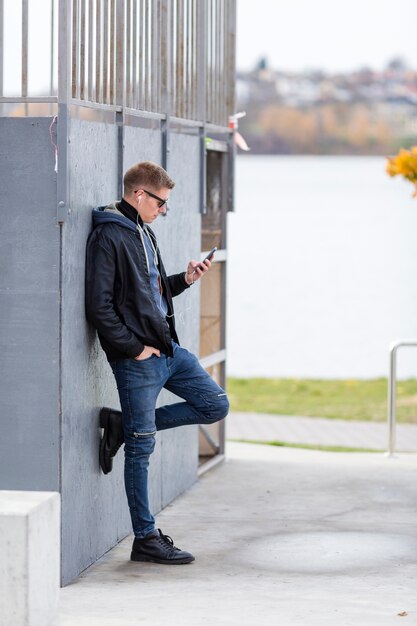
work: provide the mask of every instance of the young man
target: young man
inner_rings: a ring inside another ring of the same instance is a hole
[[[194,560],[194,556],[174,546],[172,539],[157,529],[148,503],[148,472],[149,458],[154,449],[156,431],[188,424],[210,424],[224,418],[228,412],[229,404],[225,391],[216,384],[200,365],[197,358],[179,345],[175,327],[172,298],[180,294],[209,271],[211,263],[208,259],[204,264],[191,260],[185,272],[167,276],[162,261],[155,235],[149,226],[161,214],[166,214],[170,190],[176,185],[162,167],[150,162],[141,162],[129,169],[124,176],[124,193],[121,201],[93,210],[93,230],[88,239],[86,261],[86,315],[98,332],[99,339],[116,379],[122,411],[123,437],[118,431],[117,412],[106,412],[104,440],[111,439],[113,454],[125,439],[125,487],[135,536],[130,559],[137,561],[150,561],[169,564],[188,563]],[[155,408],[158,394],[164,387],[186,401]]]

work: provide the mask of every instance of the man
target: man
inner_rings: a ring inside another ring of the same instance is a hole
[[[180,346],[176,332],[172,298],[180,294],[203,276],[210,268],[210,259],[201,264],[191,259],[185,272],[167,276],[162,261],[155,235],[149,226],[161,214],[166,214],[170,190],[176,185],[162,167],[150,162],[141,162],[129,169],[124,176],[124,193],[121,201],[93,210],[93,230],[88,239],[86,259],[86,315],[97,330],[100,342],[115,376],[122,410],[123,436],[125,444],[125,485],[134,535],[131,557],[133,561],[149,561],[167,564],[189,563],[194,560],[193,555],[174,546],[173,540],[155,527],[155,520],[149,508],[148,495],[148,472],[149,458],[154,449],[156,431],[188,424],[210,424],[224,418],[228,412],[229,404],[225,391],[216,384],[201,366],[195,356]],[[163,387],[186,400],[155,409],[158,394]],[[114,451],[120,446],[123,437],[117,435],[117,422],[103,424],[116,433]],[[108,411],[104,416],[109,420],[115,415]]]

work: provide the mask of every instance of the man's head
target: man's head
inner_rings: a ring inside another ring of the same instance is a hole
[[[152,162],[147,161],[136,164],[126,171],[124,178],[124,192],[123,197],[128,202],[137,210],[144,223],[152,223],[161,213],[165,215],[170,190],[175,186],[174,182],[162,167]]]

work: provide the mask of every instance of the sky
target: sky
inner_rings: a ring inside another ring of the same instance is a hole
[[[350,71],[366,65],[378,70],[383,69],[391,58],[400,56],[413,68],[417,69],[417,0],[255,0],[237,0],[237,69],[251,69],[261,56],[266,56],[272,68],[290,71],[301,71],[305,69],[322,69],[329,72]],[[46,94],[49,82],[50,54],[50,9],[52,0],[29,0],[29,20],[31,25],[29,41],[29,95],[36,95],[40,89]],[[5,49],[4,78],[5,95],[17,95],[20,91],[20,54],[15,54],[21,43],[20,28],[21,0],[4,0],[4,16],[7,26],[4,30],[4,45]]]
[[[322,69],[329,72],[350,71],[366,65],[376,70],[382,70],[392,57],[401,56],[411,68],[417,68],[417,0],[255,0],[237,0],[237,68],[243,70],[252,69],[260,56],[266,56],[271,67],[278,70],[301,71],[308,69]]]

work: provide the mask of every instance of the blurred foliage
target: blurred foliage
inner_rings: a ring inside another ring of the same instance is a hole
[[[392,177],[399,175],[403,176],[403,177],[414,185],[415,189],[412,198],[417,197],[417,145],[408,150],[401,148],[396,156],[391,157],[387,157],[388,161],[386,165],[386,172]]]
[[[247,104],[247,117],[240,121],[239,130],[248,142],[252,153],[275,154],[341,154],[364,155],[387,155],[397,148],[398,138],[394,128],[376,112],[373,107],[366,103],[342,103],[338,102],[305,107],[293,107],[281,104]]]

